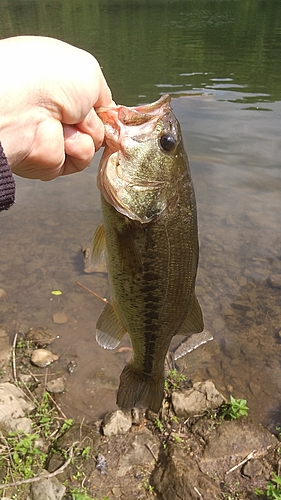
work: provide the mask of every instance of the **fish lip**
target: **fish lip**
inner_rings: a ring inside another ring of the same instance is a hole
[[[135,126],[141,125],[164,115],[170,107],[171,98],[169,94],[164,94],[156,101],[152,103],[144,104],[132,107],[127,107],[123,105],[119,105],[106,107],[100,107],[95,109],[96,113],[105,125],[112,125],[116,124],[116,118],[121,124],[130,126],[137,125]]]

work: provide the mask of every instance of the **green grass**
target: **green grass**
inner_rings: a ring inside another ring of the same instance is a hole
[[[275,500],[281,500],[281,477],[274,473],[272,473],[272,477],[273,475],[272,481],[269,481],[266,488],[265,493],[261,490],[257,489],[255,491],[256,494],[261,496],[266,499]]]
[[[175,369],[174,369],[167,372],[165,383],[165,390],[167,391],[171,391],[176,390],[181,388],[182,383],[186,382],[186,376]]]
[[[0,436],[1,448],[0,467],[5,469],[6,473],[3,480],[3,483],[8,483],[15,479],[27,479],[36,476],[37,471],[44,467],[47,456],[38,446],[39,434],[25,434],[21,431],[14,432],[10,431],[6,437],[2,434]]]

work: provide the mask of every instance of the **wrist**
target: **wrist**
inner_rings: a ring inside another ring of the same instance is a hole
[[[0,211],[8,209],[14,203],[15,197],[15,182],[4,151],[0,141]]]

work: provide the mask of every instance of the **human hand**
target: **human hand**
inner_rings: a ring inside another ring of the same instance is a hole
[[[14,173],[23,177],[47,180],[82,170],[89,165],[95,152],[101,147],[104,139],[104,126],[95,111],[96,107],[114,105],[110,91],[97,61],[91,54],[58,40],[44,37],[22,36],[0,40],[0,57],[2,72],[0,83],[0,140],[11,168]]]

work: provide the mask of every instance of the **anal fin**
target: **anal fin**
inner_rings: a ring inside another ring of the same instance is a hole
[[[188,304],[187,314],[183,323],[180,329],[177,333],[181,335],[188,335],[192,333],[197,333],[202,332],[204,328],[204,324],[203,319],[201,308],[195,293],[193,293]]]
[[[97,321],[96,326],[96,339],[99,345],[107,349],[115,349],[118,345],[125,334],[126,330],[113,304],[110,300],[103,310]]]

